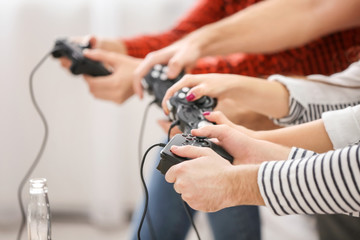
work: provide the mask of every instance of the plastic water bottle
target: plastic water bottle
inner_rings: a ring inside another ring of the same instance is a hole
[[[27,225],[28,227],[28,240],[51,240],[51,230],[50,207],[48,197],[48,192],[47,183],[46,179],[42,178],[30,179],[30,201],[28,207]]]

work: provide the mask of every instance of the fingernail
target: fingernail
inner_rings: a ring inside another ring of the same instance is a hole
[[[195,97],[196,96],[192,93],[190,94],[187,96],[186,97],[187,102],[188,101],[192,101]]]
[[[207,111],[202,114],[205,116],[210,115],[211,112]]]
[[[177,150],[178,148],[178,146],[173,145],[170,150]]]

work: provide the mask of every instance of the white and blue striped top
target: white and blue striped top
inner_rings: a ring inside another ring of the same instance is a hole
[[[313,152],[298,148],[292,148],[288,161],[271,161],[262,163],[258,175],[258,183],[261,194],[266,204],[276,215],[303,214],[332,214],[341,213],[359,217],[360,207],[360,145],[356,145],[332,151],[322,154],[317,154]]]

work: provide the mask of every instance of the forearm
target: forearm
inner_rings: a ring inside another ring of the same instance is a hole
[[[216,23],[205,26],[191,36],[201,50],[201,56],[221,54],[227,54],[233,52],[239,52],[256,53],[261,52],[268,53],[299,46],[319,37],[335,31],[352,27],[359,23],[359,18],[356,10],[360,8],[359,2],[355,0],[338,1],[336,0],[294,0],[290,2],[287,0],[272,0],[258,3],[241,11],[236,14]]]
[[[118,40],[124,42],[128,51],[129,55],[136,57],[145,57],[148,53],[162,48],[167,46],[183,37],[189,33],[207,24],[212,23],[219,20],[224,17],[225,14],[224,1],[220,0],[198,0],[193,8],[176,23],[174,27],[166,31],[154,34],[148,34],[131,38],[120,39]]]
[[[255,138],[264,140],[272,142],[291,147],[294,146],[301,148],[308,149],[320,153],[328,151],[333,149],[333,145],[325,128],[323,120],[320,119],[315,121],[290,127],[273,130],[255,132],[254,135]]]
[[[279,118],[286,116],[289,112],[288,105],[289,94],[285,87],[281,83],[275,82],[271,82],[257,78],[254,78],[241,76],[238,82],[238,89],[236,95],[238,99],[239,104],[244,107],[252,111],[268,116],[268,117]]]

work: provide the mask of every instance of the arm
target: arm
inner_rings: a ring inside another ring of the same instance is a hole
[[[225,1],[221,0],[198,0],[195,6],[171,29],[167,31],[161,33],[144,35],[131,38],[125,38],[120,40],[126,47],[128,54],[132,56],[140,58],[144,58],[148,53],[162,48],[178,40],[186,35],[191,32],[207,24],[212,23],[219,20],[227,15],[232,14],[226,12],[225,6]]]
[[[341,213],[359,216],[360,206],[360,193],[358,180],[360,176],[360,146],[354,146],[318,155],[308,151],[294,148],[290,150],[286,148],[269,143],[247,138],[233,130],[228,132],[225,126],[211,126],[191,131],[195,135],[216,137],[221,145],[236,158],[241,158],[247,162],[258,162],[257,164],[246,164],[233,166],[210,149],[191,146],[175,147],[171,149],[174,154],[192,159],[173,166],[168,171],[165,177],[168,182],[174,183],[174,188],[190,206],[197,210],[208,211],[216,211],[226,207],[249,204],[254,205],[265,205],[272,209],[274,213],[279,215],[298,214],[328,214]],[[262,158],[273,159],[275,151],[280,159],[293,158],[299,156],[304,158],[285,161],[267,161]],[[257,183],[253,181],[257,177]],[[259,162],[263,163],[259,167]]]
[[[277,82],[270,82],[257,78],[234,75],[226,74],[205,74],[201,75],[186,75],[178,82],[168,89],[162,103],[162,106],[166,114],[168,110],[166,102],[179,90],[184,87],[188,87],[192,89],[188,92],[187,99],[189,101],[194,101],[205,95],[218,99],[219,102],[229,99],[235,102],[240,106],[264,115],[279,118],[288,115],[288,93],[286,89],[283,85]]]
[[[252,136],[258,139],[261,139],[288,146],[295,146],[321,153],[334,149],[332,142],[327,132],[322,119],[320,119],[315,121],[307,123],[284,128],[266,131],[253,132]]]
[[[214,24],[207,25],[168,47],[155,52],[147,56],[145,60],[137,69],[137,79],[139,79],[147,73],[152,66],[158,63],[168,63],[169,67],[168,77],[173,78],[185,67],[190,67],[194,66],[195,61],[201,57],[218,54],[226,54],[235,52],[256,53],[268,53],[286,49],[291,47],[300,46],[309,41],[338,30],[347,29],[360,23],[360,19],[357,13],[360,8],[360,2],[353,0],[340,1],[336,0],[295,0],[291,1],[283,0],[273,0],[271,1],[262,1]],[[140,95],[140,90],[135,91]],[[332,16],[329,21],[329,16]]]
[[[283,0],[262,1],[261,2],[221,21],[205,27],[200,32],[193,36],[199,47],[202,56],[235,52],[272,52],[302,45],[321,36],[337,31],[350,28],[356,26],[360,23],[358,12],[360,8],[360,2],[356,0],[347,0],[343,1],[333,0],[295,0],[291,1]]]
[[[339,148],[343,148],[349,145],[360,143],[360,104],[354,107],[350,107],[340,110],[327,112],[323,114],[321,119],[303,124],[274,130],[262,131],[253,131],[232,123],[220,112],[212,112],[205,115],[206,119],[217,124],[224,124],[245,134],[254,138],[272,142],[286,146],[294,146],[312,150],[320,153]]]
[[[359,180],[360,174],[359,149],[359,145],[328,152],[327,153],[290,161],[277,161],[265,162],[261,164],[258,174],[258,184],[263,198],[267,207],[271,209],[276,215],[303,214],[333,214],[337,213],[348,214],[355,216],[359,216],[360,208],[360,199]],[[303,151],[300,148],[295,150]]]

